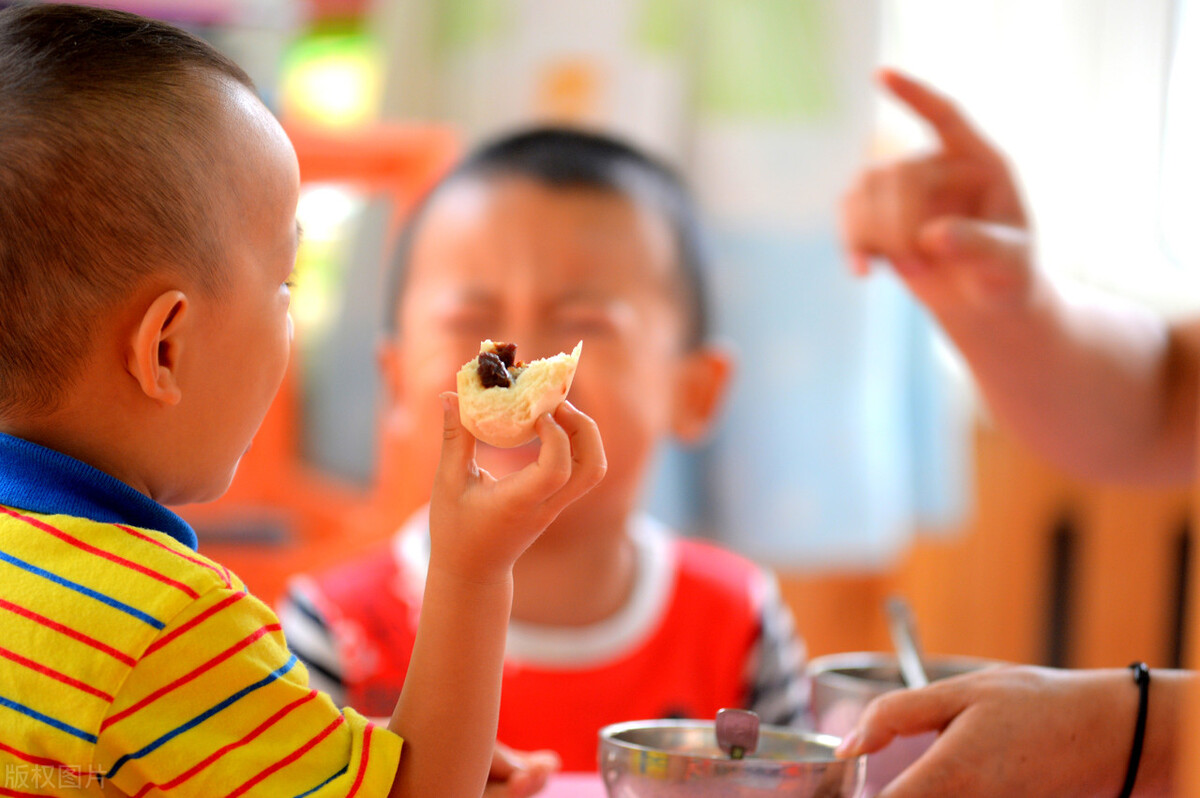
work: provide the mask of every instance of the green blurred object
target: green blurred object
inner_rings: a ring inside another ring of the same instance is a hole
[[[443,0],[438,9],[436,37],[437,50],[445,52],[467,48],[497,37],[505,28],[513,13],[513,5],[502,0]]]
[[[704,115],[761,120],[825,119],[837,110],[831,47],[837,36],[831,9],[827,0],[710,0],[698,6],[704,15],[702,28],[704,45],[698,85],[699,110]]]
[[[691,18],[683,0],[645,0],[641,4],[634,40],[649,54],[670,57],[683,56],[686,26]]]
[[[367,123],[378,118],[382,93],[383,54],[377,37],[367,30],[365,20],[338,19],[321,22],[291,44],[283,58],[283,108],[285,117],[329,126],[343,126]]]

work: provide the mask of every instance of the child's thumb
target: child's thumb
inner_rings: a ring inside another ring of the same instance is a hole
[[[958,217],[942,217],[929,223],[922,228],[918,237],[919,248],[928,256],[935,259],[949,259],[972,262],[976,264],[1004,268],[1020,267],[1028,264],[1030,256],[1030,236],[1028,231],[1022,228]]]
[[[475,439],[461,423],[457,394],[451,392],[446,392],[439,395],[442,401],[444,413],[443,429],[442,464],[451,468],[456,473],[460,473],[471,465],[475,452]]]

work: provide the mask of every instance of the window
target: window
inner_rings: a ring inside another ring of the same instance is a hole
[[[1058,276],[1117,292],[1168,313],[1200,312],[1200,240],[1196,235],[1197,203],[1193,183],[1200,174],[1200,156],[1193,143],[1200,140],[1200,11],[1197,0],[979,0],[964,4],[945,0],[884,0],[884,62],[903,68],[949,93],[1008,155],[1016,167],[1037,225],[1039,253],[1045,268]],[[916,142],[918,127],[890,102],[881,116],[886,150]]]
[[[1173,49],[1168,80],[1163,130],[1161,177],[1161,207],[1160,214],[1163,246],[1169,258],[1181,268],[1193,272],[1200,272],[1200,168],[1200,2],[1196,0],[1178,0],[1175,19]]]

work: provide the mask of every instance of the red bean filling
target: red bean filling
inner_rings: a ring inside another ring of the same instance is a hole
[[[497,354],[489,352],[481,352],[478,357],[477,371],[484,388],[502,387],[506,388],[511,386],[512,380],[505,363]]]
[[[515,353],[517,346],[515,343],[495,342],[496,354],[507,368],[513,368],[514,364],[519,365],[515,359]]]

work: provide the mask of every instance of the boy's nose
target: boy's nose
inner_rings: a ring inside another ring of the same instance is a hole
[[[544,331],[530,311],[519,313],[509,313],[502,321],[500,332],[503,340],[517,344],[517,358],[527,361],[541,356],[541,347],[546,343]]]

